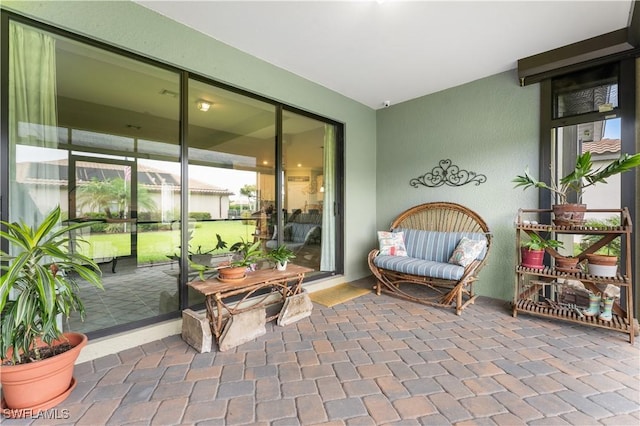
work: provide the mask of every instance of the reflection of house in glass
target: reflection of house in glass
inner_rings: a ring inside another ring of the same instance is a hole
[[[180,176],[169,172],[152,168],[139,162],[137,166],[138,210],[138,219],[162,222],[177,220],[180,216]],[[29,196],[33,204],[43,211],[48,207],[38,202],[47,198],[42,196],[50,191],[51,186],[59,186],[61,207],[66,212],[69,208],[67,193],[69,184],[69,168],[67,159],[47,162],[27,162],[17,163],[16,181],[23,187],[23,193]],[[76,217],[82,217],[87,213],[97,209],[88,207],[91,203],[78,202],[78,196],[93,182],[105,183],[119,181],[125,186],[131,183],[130,166],[88,161],[76,161],[75,166],[76,183],[78,190],[72,192],[76,194]],[[194,212],[205,212],[210,214],[212,219],[228,218],[229,196],[234,195],[232,191],[193,179],[189,179],[189,211]]]
[[[582,198],[582,202],[588,205],[590,209],[601,209],[620,208],[621,204],[620,190],[621,184],[621,175],[617,174],[607,179],[607,184],[597,184],[591,187],[585,188]],[[591,152],[592,161],[595,169],[603,168],[612,161],[620,157],[621,147],[621,140],[605,138],[600,140],[591,141],[582,143],[582,153]]]

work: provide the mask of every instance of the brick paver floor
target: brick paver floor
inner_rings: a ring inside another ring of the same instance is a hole
[[[3,420],[3,424],[154,425],[381,425],[566,425],[640,425],[640,350],[638,344],[630,345],[625,334],[524,315],[513,318],[506,302],[481,298],[457,317],[454,312],[371,293],[329,309],[316,304],[311,316],[283,328],[268,323],[266,335],[226,352],[197,353],[177,335],[75,366],[78,384],[68,399],[39,419]]]

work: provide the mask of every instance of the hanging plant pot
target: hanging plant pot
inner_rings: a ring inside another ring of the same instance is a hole
[[[67,340],[61,339],[53,342],[53,346],[63,344],[68,342],[73,348],[51,357],[30,363],[14,365],[4,365],[0,367],[0,372],[3,396],[2,403],[3,415],[10,417],[19,417],[34,416],[41,411],[44,411],[57,405],[69,396],[76,383],[72,376],[76,359],[87,342],[87,336],[81,333],[63,333]]]
[[[578,226],[582,225],[587,221],[583,218],[587,209],[586,204],[573,204],[558,204],[552,206],[554,216],[553,221],[556,226]]]
[[[534,269],[543,269],[544,267],[543,262],[545,250],[530,250],[525,247],[521,247],[521,260],[522,258],[521,266]]]

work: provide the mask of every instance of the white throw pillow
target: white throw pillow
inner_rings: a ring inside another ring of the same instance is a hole
[[[380,255],[407,256],[406,248],[404,242],[404,237],[403,232],[378,231],[378,236]]]

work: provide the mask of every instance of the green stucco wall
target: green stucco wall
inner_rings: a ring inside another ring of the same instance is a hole
[[[47,2],[3,1],[3,7],[34,19],[84,35],[211,78],[345,123],[345,281],[354,280],[369,274],[366,264],[366,253],[376,245],[375,230],[387,228],[394,216],[410,206],[428,201],[452,201],[466,205],[484,217],[494,233],[494,245],[487,267],[482,271],[478,289],[482,295],[510,300],[513,293],[515,249],[513,223],[518,207],[536,207],[537,193],[513,189],[511,179],[528,165],[536,171],[538,160],[538,86],[518,87],[515,71],[510,71],[376,111],[327,89],[230,47],[134,3],[118,1],[92,2],[59,1]],[[441,159],[450,159],[459,168],[487,175],[487,182],[480,185],[471,184],[460,187],[414,188],[409,185],[409,180],[430,171]]]
[[[370,248],[370,235],[375,234],[375,210],[376,204],[375,171],[376,115],[374,110],[318,85],[228,46],[187,27],[166,18],[135,3],[119,1],[42,1],[9,1],[2,1],[3,8],[54,26],[78,33],[205,76],[288,104],[345,123],[345,180],[344,185],[347,202],[345,208],[345,280],[354,280],[369,274],[366,262],[366,254]]]
[[[487,265],[480,275],[476,291],[485,296],[509,300],[513,297],[515,257],[515,233],[513,224],[518,208],[536,208],[538,192],[514,189],[511,180],[528,165],[533,171],[538,169],[539,123],[539,85],[519,87],[513,70],[396,105],[377,112],[377,227],[386,230],[395,216],[409,207],[425,202],[444,201],[460,203],[475,211],[485,219],[492,231],[494,242]],[[486,175],[487,181],[479,185],[469,184],[458,187],[444,186],[436,188],[419,187],[415,188],[409,185],[410,180],[431,171],[442,159],[449,159],[461,169]]]

